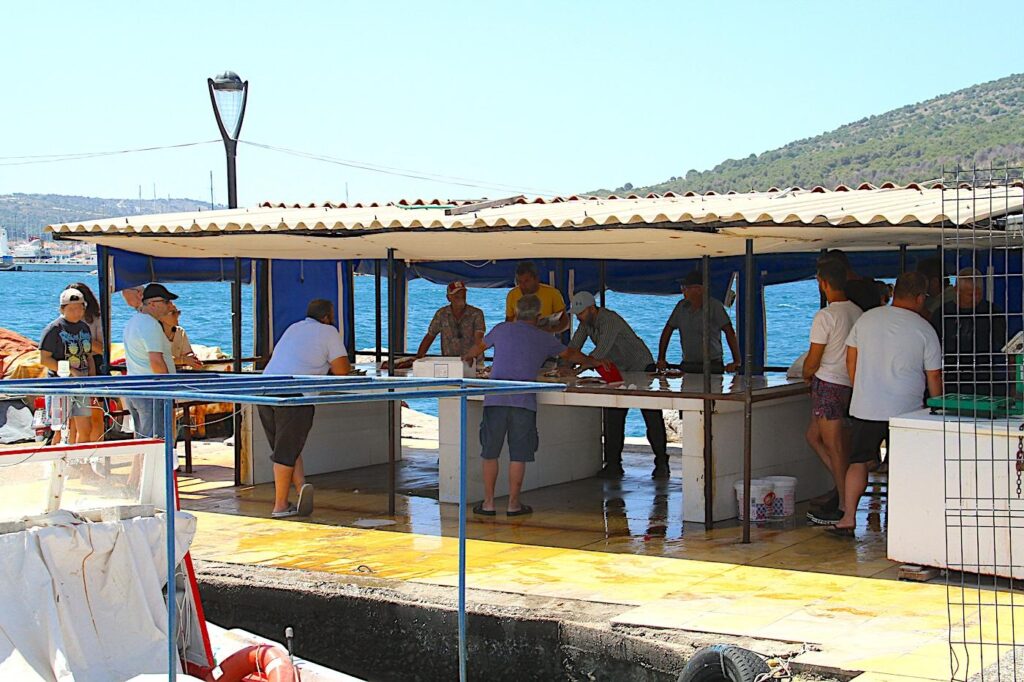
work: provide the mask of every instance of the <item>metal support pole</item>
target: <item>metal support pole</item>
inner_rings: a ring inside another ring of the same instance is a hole
[[[744,503],[748,506],[743,520],[742,539],[743,544],[750,544],[750,517],[749,508],[752,462],[752,378],[755,286],[755,266],[753,240],[748,238],[745,242],[745,252],[746,290],[744,294],[744,376],[745,380],[744,401],[744,436],[743,473]]]
[[[255,342],[255,354],[259,359],[256,364],[256,369],[262,370],[269,360],[273,341],[270,337],[270,282],[272,265],[270,259],[262,259],[257,262],[256,267],[258,286],[254,286],[255,311],[254,338]]]
[[[712,434],[712,416],[714,405],[713,400],[706,397],[703,401],[703,430],[705,531],[713,530],[714,476]],[[702,319],[703,335],[702,339],[703,375],[703,391],[706,396],[711,393],[711,375],[710,342],[711,314],[710,257],[706,255],[702,257],[702,284],[703,288]]]
[[[602,259],[599,263],[599,300],[601,309],[606,307],[606,262]]]
[[[378,258],[374,262],[375,299],[375,360],[379,368],[382,356],[382,303],[381,264]]]
[[[236,164],[237,140],[233,140],[229,138],[224,138],[224,142],[227,159],[227,179],[228,201],[228,208],[237,208]]]
[[[175,558],[175,518],[176,502],[174,476],[175,457],[174,436],[174,399],[166,399],[162,400],[163,412],[165,452],[164,472],[165,476],[165,520],[167,563],[167,592],[168,680],[175,681],[178,665],[178,656],[176,636],[176,612],[177,608],[175,582],[176,565]]]
[[[898,272],[900,274],[904,274],[907,270],[907,245],[902,243],[899,247]]]
[[[346,330],[345,337],[350,362],[354,364],[356,361],[356,336],[354,282],[354,274],[351,260],[347,266],[343,268],[345,272],[345,298],[344,305],[346,309],[344,318]]]
[[[241,259],[236,257],[234,261],[234,271],[231,287],[232,337],[233,370],[236,374],[241,372],[242,366],[241,358],[243,358],[241,317],[242,313],[241,292]],[[242,442],[241,426],[242,422],[241,407],[237,402],[233,407],[233,451],[234,473],[234,486],[241,486],[241,464]]]
[[[103,368],[109,368],[110,364],[111,329],[111,297],[112,289],[110,277],[110,258],[108,249],[104,246],[97,246],[97,265],[100,312],[104,343],[103,352]]]
[[[459,676],[460,682],[467,681],[466,601],[466,529],[467,503],[467,399],[463,394],[460,398],[460,462],[459,469],[460,473],[459,490],[459,539],[458,592],[458,634],[459,656]]]
[[[394,249],[390,247],[387,251],[388,301],[388,376],[394,376],[396,359],[395,355],[397,328],[396,322],[397,318],[397,289],[395,279],[395,268]],[[396,436],[395,401],[388,401],[388,514],[393,517],[396,512]]]
[[[826,296],[824,292],[819,289],[819,308],[823,309],[828,306],[828,301]],[[827,249],[823,249],[820,251],[820,255],[823,256],[827,253]]]

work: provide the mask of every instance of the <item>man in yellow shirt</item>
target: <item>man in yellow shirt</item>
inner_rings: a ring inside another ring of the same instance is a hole
[[[541,303],[541,317],[536,326],[552,333],[561,333],[569,328],[569,319],[563,297],[559,291],[554,287],[541,283],[534,263],[530,261],[522,261],[517,266],[515,276],[516,286],[511,289],[506,299],[506,321],[514,321],[517,302],[525,295],[532,295],[537,296]]]

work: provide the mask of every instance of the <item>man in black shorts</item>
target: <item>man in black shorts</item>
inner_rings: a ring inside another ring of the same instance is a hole
[[[867,486],[868,464],[877,459],[881,442],[888,442],[889,419],[922,408],[925,389],[932,397],[942,394],[942,353],[937,334],[924,317],[928,285],[927,279],[917,271],[901,274],[896,282],[892,306],[873,308],[857,318],[847,340],[847,368],[853,384],[850,412],[853,422],[852,445],[844,493],[844,514],[842,519],[829,530],[840,535],[853,536],[858,503]]]

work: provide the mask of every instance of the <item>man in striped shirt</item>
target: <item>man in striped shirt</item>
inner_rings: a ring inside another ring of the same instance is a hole
[[[579,325],[568,346],[579,351],[589,338],[595,345],[591,357],[610,360],[623,372],[647,371],[654,363],[651,352],[637,334],[621,316],[606,308],[598,308],[593,293],[579,292],[571,299],[570,312],[578,317]],[[618,478],[624,474],[621,457],[624,444],[626,418],[629,408],[604,408],[604,466],[598,476],[604,478]],[[651,478],[666,480],[669,476],[666,430],[661,410],[641,409],[647,429],[646,435],[655,456],[655,466]]]

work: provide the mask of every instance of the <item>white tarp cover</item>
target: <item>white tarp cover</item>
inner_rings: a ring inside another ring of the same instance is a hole
[[[127,680],[143,673],[167,674],[167,607],[161,592],[166,582],[165,526],[163,515],[104,523],[68,523],[0,535],[0,680],[100,682]],[[192,542],[197,524],[194,516],[179,512],[176,516],[176,557],[179,562]]]

